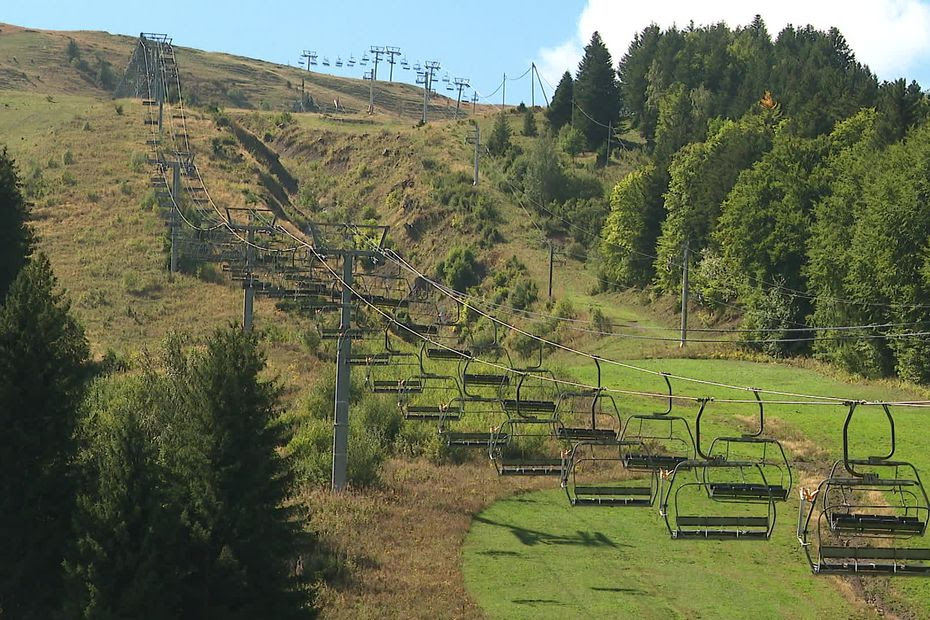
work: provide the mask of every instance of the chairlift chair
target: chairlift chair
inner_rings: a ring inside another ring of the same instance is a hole
[[[503,410],[508,416],[520,418],[525,417],[532,417],[540,414],[544,414],[551,418],[556,419],[556,415],[558,408],[558,402],[550,399],[536,398],[537,399],[527,398],[523,392],[526,380],[535,376],[527,372],[520,372],[519,378],[517,382],[515,398],[511,398],[501,399],[500,403]]]
[[[343,66],[343,62],[341,58],[337,56],[337,57],[334,64],[335,64],[336,67],[341,67]]]
[[[622,427],[619,410],[613,397],[604,393],[599,359],[596,355],[594,359],[597,370],[597,385],[595,389],[576,394],[570,394],[564,393],[560,396],[559,417],[562,423],[557,429],[559,439],[570,441],[613,441],[618,439],[618,435]],[[574,425],[575,419],[567,420],[566,412],[574,418],[573,414],[577,412],[567,410],[561,403],[579,398],[583,400],[590,400],[590,405],[583,415],[590,415],[590,425]]]
[[[756,475],[767,488],[764,471],[757,462],[716,460],[690,460],[679,462],[671,473],[662,472],[662,476],[668,480],[660,503],[660,512],[673,539],[713,539],[768,540],[774,529],[776,517],[775,498],[771,494],[767,498],[739,499],[710,497],[705,480],[707,468],[714,468],[742,474],[747,470],[754,470]]]
[[[322,61],[322,65],[325,66],[330,66],[330,62],[328,58],[329,57],[324,57]]]
[[[354,67],[356,65],[356,61],[353,55],[350,55],[349,59],[346,61],[346,65],[350,67]]]
[[[835,463],[828,478],[812,493],[802,488],[799,510],[798,538],[814,574],[869,574],[930,576],[930,548],[907,543],[911,540],[924,538],[930,519],[930,501],[915,466],[908,462],[893,459],[896,447],[894,418],[887,404],[882,405],[890,430],[890,448],[887,454],[859,459],[849,458],[848,430],[858,403],[851,402],[843,428],[843,458]]]
[[[674,397],[668,375],[662,373],[668,389],[668,406],[664,412],[649,414],[633,414],[626,421],[620,439],[625,466],[634,471],[671,471],[681,462],[697,459],[694,439],[688,422],[684,417],[671,415]]]
[[[500,366],[510,369],[513,365],[509,352],[500,343],[498,324],[492,321],[493,341],[488,350],[483,352],[484,355],[492,355],[501,362],[495,366],[489,366],[482,367],[477,370],[472,367],[473,357],[465,358],[461,372],[464,399],[474,402],[499,402],[504,396],[503,391],[511,385],[511,371],[496,366]],[[473,339],[471,343],[473,349],[479,349]],[[483,388],[484,393],[480,392]],[[491,391],[490,395],[487,391]]]
[[[755,432],[736,436],[723,436],[714,438],[707,453],[703,453],[701,441],[701,421],[705,408],[701,407],[695,423],[697,453],[706,460],[721,459],[731,461],[747,461],[757,463],[765,473],[766,484],[753,476],[755,468],[742,469],[714,468],[705,469],[707,489],[712,498],[739,499],[767,499],[770,495],[777,501],[786,501],[791,489],[793,480],[791,468],[782,445],[776,439],[764,436],[764,406],[758,391],[753,390],[759,409],[759,427]],[[738,474],[739,478],[721,478],[722,474]]]
[[[533,417],[510,417],[492,432],[489,444],[489,455],[499,475],[504,476],[562,476],[564,462],[561,446],[554,441],[556,433],[555,429],[560,423],[556,418],[550,417],[541,418]],[[537,452],[545,453],[557,450],[556,455],[540,456]]]
[[[627,479],[628,471],[623,465],[623,456],[620,441],[615,438],[580,441],[573,446],[567,457],[563,472],[562,485],[572,506],[599,507],[648,507],[653,505],[660,493],[659,473],[655,470],[647,472],[631,480]]]

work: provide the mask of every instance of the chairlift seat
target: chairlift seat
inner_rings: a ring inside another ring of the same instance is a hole
[[[575,485],[574,490],[574,495],[571,499],[571,505],[576,506],[651,506],[653,502],[652,487],[581,486]]]
[[[496,374],[480,374],[466,373],[462,376],[466,384],[470,384],[478,386],[504,386],[509,385],[510,379],[508,375]]]
[[[412,379],[398,381],[396,380],[374,380],[372,392],[376,393],[403,393],[418,394],[423,392],[423,385],[421,381]]]
[[[623,457],[624,466],[630,469],[655,471],[661,469],[670,470],[674,470],[678,464],[690,460],[684,456],[667,455],[627,454]]]
[[[503,476],[560,476],[562,473],[563,462],[559,459],[547,459],[519,460],[501,459],[499,465],[499,473]]]
[[[712,498],[733,499],[766,499],[785,500],[787,497],[788,489],[781,485],[751,484],[753,483],[709,483],[709,493]]]
[[[460,407],[444,407],[433,405],[409,405],[404,408],[404,418],[410,420],[424,420],[428,421],[445,420],[457,420],[461,419],[462,411]]]
[[[503,409],[507,412],[528,413],[554,413],[556,410],[556,403],[551,401],[514,399],[501,399]]]
[[[612,440],[616,439],[617,435],[616,431],[609,429],[577,428],[573,427],[559,427],[556,431],[556,437],[563,440],[576,441],[597,441]]]
[[[930,576],[930,564],[908,564],[904,561],[930,562],[930,548],[863,547],[824,546],[820,548],[820,561],[816,568],[816,572],[824,574],[874,574]],[[870,560],[891,560],[891,562],[875,562]],[[840,560],[833,563],[827,560]]]
[[[672,537],[678,539],[768,539],[771,533],[769,518],[757,516],[716,516],[678,515],[676,519],[677,529],[672,529]]]
[[[892,533],[923,534],[926,528],[926,522],[918,517],[869,514],[846,513],[848,514],[835,514],[830,521],[831,529],[837,532],[870,533]]]
[[[447,446],[452,447],[473,447],[486,448],[495,441],[502,442],[507,442],[507,435],[495,434],[484,432],[457,432],[441,431],[440,435],[444,440]]]
[[[427,357],[431,359],[452,360],[458,360],[464,358],[471,357],[471,353],[468,349],[463,350],[448,348],[427,348],[426,353]]]

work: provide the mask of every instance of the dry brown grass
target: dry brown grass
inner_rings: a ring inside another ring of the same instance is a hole
[[[484,616],[465,590],[461,567],[461,546],[473,516],[498,499],[518,492],[552,486],[554,480],[499,478],[485,459],[460,465],[435,465],[425,461],[391,460],[384,468],[382,485],[378,489],[335,496],[321,490],[304,498],[311,511],[310,526],[346,564],[349,574],[347,582],[322,586],[320,601],[324,618],[373,618],[394,617],[437,618],[475,618]]]

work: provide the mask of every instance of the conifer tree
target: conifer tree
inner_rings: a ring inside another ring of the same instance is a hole
[[[563,75],[555,91],[551,102],[546,113],[547,118],[551,127],[554,132],[558,132],[562,127],[570,122],[572,117],[573,84],[573,80],[570,72],[566,71]]]
[[[69,305],[58,288],[48,260],[42,253],[32,257],[12,283],[0,312],[0,456],[0,561],[0,609],[9,618],[47,618],[59,609],[63,595],[62,564],[70,536],[75,490],[73,471],[74,442],[73,438],[89,352],[82,328],[70,314]]]
[[[522,133],[527,137],[535,137],[537,134],[537,128],[534,114],[532,109],[527,109],[524,113]]]
[[[506,153],[510,148],[512,131],[505,113],[502,112],[497,115],[489,138],[487,142],[487,147],[491,155],[496,156],[500,156]]]
[[[34,241],[32,233],[27,224],[28,206],[22,194],[21,187],[15,164],[4,147],[0,153],[0,303],[1,305],[11,284],[31,253]]]
[[[585,48],[585,53],[579,65],[577,76],[573,86],[574,101],[580,108],[575,120],[577,126],[585,136],[590,149],[594,150],[607,140],[608,125],[615,127],[619,120],[620,106],[619,85],[611,56],[597,31],[592,36],[590,43]]]

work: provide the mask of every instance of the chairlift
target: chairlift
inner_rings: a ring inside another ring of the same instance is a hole
[[[654,470],[630,480],[628,471],[623,465],[623,454],[620,441],[615,438],[580,441],[575,444],[568,455],[563,473],[562,485],[572,506],[616,507],[648,507],[653,505],[660,492],[659,473]]]
[[[526,380],[535,376],[527,372],[521,372],[517,382],[515,398],[511,399],[501,399],[500,403],[503,410],[508,416],[520,418],[534,416],[538,414],[545,414],[551,417],[555,418],[558,407],[557,401],[542,398],[532,399],[525,398],[523,391]]]
[[[413,70],[419,74],[422,73],[422,67],[419,61],[416,61],[412,66]]]
[[[445,87],[446,91],[449,91],[454,92],[456,89],[454,85],[450,84],[449,84]]]
[[[361,56],[360,64],[368,66],[367,65],[370,59],[367,53],[363,53],[362,58]]]
[[[483,368],[476,370],[471,367],[474,358],[470,357],[464,361],[461,374],[462,379],[463,395],[467,400],[475,402],[498,402],[504,397],[503,390],[511,384],[510,372],[494,367]],[[493,342],[486,353],[495,354],[498,359],[505,358],[500,365],[509,369],[514,366],[508,352],[500,343],[498,324],[492,321],[493,337]],[[482,388],[486,391],[491,390],[491,394],[479,392]],[[472,340],[472,347],[477,349],[476,343]]]
[[[330,62],[328,58],[329,57],[324,57],[322,61],[322,65],[325,66],[330,66]]]
[[[577,394],[564,393],[560,397],[560,413],[559,417],[562,423],[557,430],[559,439],[570,441],[610,441],[617,440],[622,425],[619,410],[613,397],[604,393],[601,382],[602,378],[599,358],[594,356],[597,372],[597,385],[596,389]],[[577,400],[590,400],[590,405],[584,412],[566,411],[562,403]],[[589,415],[590,425],[577,425],[574,418],[576,413],[580,413],[586,417]]]
[[[721,497],[712,497],[707,489],[708,469],[726,470],[722,477],[746,475],[747,471],[753,471],[753,478],[760,480],[762,485],[768,487],[762,467],[757,462],[716,460],[688,460],[679,462],[671,473],[661,472],[662,477],[667,480],[660,507],[660,512],[673,539],[711,539],[768,540],[773,532],[776,518],[775,499],[770,493],[768,497],[748,499]]]
[[[896,441],[894,420],[888,404],[882,405],[890,430],[890,448],[887,454],[859,459],[849,458],[848,428],[859,403],[851,402],[843,428],[843,458],[835,463],[828,478],[812,493],[802,488],[798,525],[798,538],[814,574],[869,574],[930,576],[930,548],[909,545],[907,541],[924,537],[930,517],[930,501],[915,466],[906,461],[894,460]]]
[[[557,433],[555,429],[560,423],[555,417],[538,418],[534,417],[510,417],[492,432],[489,444],[489,455],[499,475],[504,476],[562,476],[564,460],[561,446],[554,439]]]
[[[410,65],[408,60],[406,56],[405,56],[401,58],[400,62],[400,66],[404,69],[408,70],[410,69]]]
[[[341,67],[343,66],[343,62],[341,58],[342,57],[337,56],[335,63],[334,63],[336,67]]]
[[[310,65],[312,66],[316,66],[318,65],[318,61],[315,58],[311,57],[310,61]]]
[[[356,65],[356,61],[354,57],[354,55],[350,55],[349,59],[345,62],[348,67],[353,67]]]
[[[449,72],[445,72],[441,78],[442,82],[447,83],[449,83],[451,79]]]
[[[662,373],[668,389],[668,406],[664,412],[648,414],[634,414],[629,417],[623,429],[620,439],[626,467],[634,471],[671,471],[681,462],[696,459],[695,441],[688,422],[684,417],[671,415],[674,399],[670,382],[667,373]]]
[[[731,461],[756,462],[765,473],[767,485],[763,485],[760,480],[745,477],[756,472],[754,467],[744,471],[722,468],[709,468],[704,471],[709,476],[705,479],[708,491],[713,498],[743,499],[765,499],[771,495],[777,501],[786,501],[791,489],[793,480],[791,468],[782,445],[776,439],[764,436],[764,406],[757,389],[753,393],[758,403],[759,411],[759,427],[755,432],[736,436],[723,436],[714,438],[707,453],[703,452],[701,442],[701,419],[705,407],[702,407],[697,417],[695,425],[696,443],[698,454],[706,460],[720,459]],[[739,473],[739,479],[726,479],[718,476],[730,473]]]

